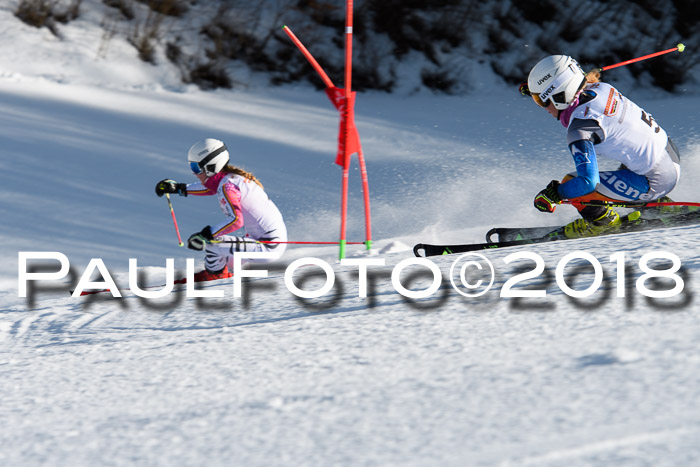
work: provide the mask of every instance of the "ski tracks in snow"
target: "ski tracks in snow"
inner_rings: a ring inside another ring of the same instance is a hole
[[[700,425],[690,420],[685,424],[677,420],[659,420],[656,426],[665,428],[654,429],[654,424],[648,421],[646,426],[633,425],[617,427],[601,427],[600,433],[593,437],[590,433],[571,434],[550,440],[548,447],[539,442],[526,447],[510,448],[515,451],[520,450],[525,453],[497,462],[487,461],[486,463],[499,465],[503,467],[521,466],[588,465],[645,465],[646,459],[655,458],[660,459],[664,457],[664,451],[674,450],[685,453],[687,459],[691,460],[698,450],[695,440],[700,436]],[[661,462],[654,465],[679,465],[674,462]]]

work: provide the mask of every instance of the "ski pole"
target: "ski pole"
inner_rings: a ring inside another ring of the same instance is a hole
[[[612,69],[658,56],[677,51],[682,53],[685,49],[685,44],[679,43],[676,47],[646,55],[614,64],[612,65],[605,66],[601,68],[594,68],[593,71],[603,72]],[[519,91],[522,95],[529,96],[531,95],[527,82],[522,82],[519,87]]]
[[[700,207],[700,202],[659,202],[655,201],[647,202],[636,202],[614,201],[597,200],[585,201],[576,201],[564,200],[561,204],[568,204],[576,206],[603,206],[623,208],[657,207],[666,206],[683,206]]]
[[[636,58],[628,60],[615,64],[603,67],[598,69],[598,71],[607,71],[607,70],[626,65],[658,56],[676,51],[683,52],[685,48],[684,44],[680,43],[675,47]]]
[[[168,203],[171,214],[173,220],[176,233],[178,238],[179,246],[183,248],[184,244],[182,241],[178,226],[174,212],[174,211],[170,197],[168,192],[165,195]]]

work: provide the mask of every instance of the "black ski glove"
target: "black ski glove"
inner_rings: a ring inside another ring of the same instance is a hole
[[[210,226],[207,226],[199,232],[191,235],[188,240],[188,248],[200,251],[204,249],[205,245],[213,240],[213,237]]]
[[[187,196],[187,185],[184,183],[177,183],[176,181],[169,179],[164,179],[156,184],[155,191],[157,196],[161,197],[167,193],[176,193],[182,196]]]
[[[539,211],[554,213],[557,204],[561,203],[562,199],[558,192],[558,188],[560,184],[557,180],[552,180],[544,190],[540,191],[534,200],[534,205]]]

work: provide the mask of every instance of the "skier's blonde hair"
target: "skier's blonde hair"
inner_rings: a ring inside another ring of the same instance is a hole
[[[225,166],[222,170],[222,172],[230,173],[238,175],[243,177],[256,183],[262,188],[264,188],[260,181],[251,173],[246,171],[242,169],[229,164]]]
[[[601,75],[599,69],[594,69],[592,70],[586,74],[586,82],[587,84],[600,82]]]

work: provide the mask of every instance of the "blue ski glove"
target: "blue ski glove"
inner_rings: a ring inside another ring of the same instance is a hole
[[[200,251],[204,249],[206,244],[211,242],[213,239],[213,237],[210,226],[207,226],[199,232],[191,235],[188,240],[188,248],[195,250]]]
[[[534,205],[539,211],[553,213],[555,210],[557,204],[561,203],[562,199],[558,192],[558,188],[560,184],[557,180],[552,180],[544,190],[540,191],[534,200]]]
[[[182,196],[187,196],[187,185],[184,183],[177,183],[176,181],[169,179],[164,179],[156,184],[155,191],[157,196],[161,197],[167,193],[176,193]]]

